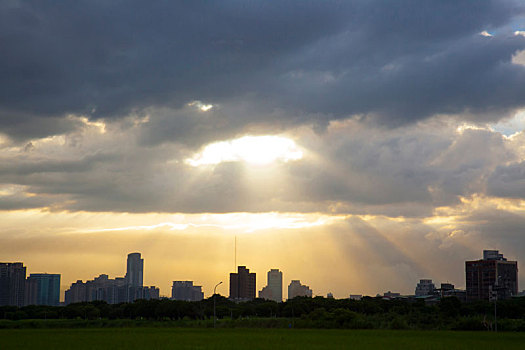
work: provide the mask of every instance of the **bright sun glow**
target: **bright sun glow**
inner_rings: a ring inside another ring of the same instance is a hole
[[[211,165],[229,161],[244,161],[253,164],[263,165],[278,161],[288,161],[302,159],[303,153],[298,147],[293,140],[284,137],[276,136],[245,136],[240,138],[228,141],[219,142],[207,145],[202,152],[185,161],[192,166]]]
[[[213,106],[212,104],[205,104],[198,100],[197,100],[189,103],[188,104],[189,106],[198,108],[200,110],[203,112],[206,112],[214,107]]]

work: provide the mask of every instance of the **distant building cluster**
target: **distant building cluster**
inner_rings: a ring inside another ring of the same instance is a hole
[[[516,261],[509,261],[497,250],[483,250],[483,259],[465,262],[466,290],[456,289],[452,283],[441,283],[439,288],[429,279],[421,279],[417,284],[413,296],[402,296],[398,293],[389,291],[378,297],[386,299],[409,298],[420,298],[428,302],[436,302],[445,297],[453,296],[462,301],[489,300],[499,300],[521,295],[525,293],[518,293],[518,269]],[[79,280],[71,284],[70,288],[65,291],[65,304],[100,300],[112,304],[134,301],[140,299],[159,299],[159,288],[152,286],[143,286],[144,262],[140,253],[130,253],[127,257],[127,267],[125,276],[112,279],[106,274],[102,274],[92,280],[85,281]],[[59,305],[60,293],[60,274],[32,273],[26,279],[26,268],[22,262],[0,263],[0,306],[9,305],[17,306],[34,305]],[[256,273],[252,272],[245,266],[237,266],[237,272],[230,273],[229,299],[236,301],[248,301],[256,298]],[[277,269],[270,269],[267,274],[267,283],[258,294],[259,298],[279,302],[283,302],[283,273]],[[185,301],[201,301],[204,297],[202,286],[194,285],[194,281],[173,281],[171,299]],[[298,280],[292,280],[288,286],[288,299],[299,297],[312,297],[313,293],[309,286],[303,284]],[[352,294],[348,297],[356,301],[362,298],[361,294]],[[327,298],[333,298],[333,293],[328,293]]]
[[[11,263],[0,263],[0,306],[4,306],[8,305],[21,307],[27,305],[50,305],[55,306],[59,305],[60,287],[60,274],[35,273],[26,278],[26,268],[21,261]]]
[[[440,288],[436,288],[431,279],[421,279],[417,285],[415,291],[415,297],[424,299],[429,302],[439,300],[440,298],[453,296],[462,301],[488,300],[488,301],[505,299],[518,295],[518,269],[516,261],[509,261],[497,250],[483,250],[483,259],[465,262],[465,268],[466,290],[456,289],[453,284],[447,283],[441,283]]]
[[[132,302],[139,299],[159,299],[159,289],[153,286],[149,287],[143,286],[143,273],[144,261],[141,257],[141,253],[129,253],[127,260],[127,271],[125,277],[118,277],[114,279],[110,279],[107,274],[102,274],[92,280],[84,282],[80,280],[72,284],[70,288],[65,292],[65,304],[94,301],[99,300],[105,301],[110,304],[114,304],[126,302]]]
[[[256,281],[256,274],[251,272],[244,266],[238,266],[238,270],[237,273],[230,273],[230,292],[229,299],[237,301],[246,301],[255,299]],[[277,302],[282,302],[283,298],[282,292],[283,290],[283,277],[282,272],[277,269],[271,269],[267,274],[267,284],[259,293],[259,298],[270,300]],[[288,300],[300,296],[312,297],[313,292],[308,286],[304,285],[303,286],[299,280],[292,280],[288,288]]]

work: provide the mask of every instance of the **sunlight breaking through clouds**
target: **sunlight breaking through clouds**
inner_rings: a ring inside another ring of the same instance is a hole
[[[198,154],[193,157],[186,160],[187,163],[193,166],[208,165],[214,165],[223,162],[229,162],[242,161],[253,164],[262,165],[269,164],[276,161],[281,161],[285,162],[289,161],[298,160],[303,157],[303,153],[293,140],[284,137],[266,135],[268,136],[245,136],[237,139],[209,144]]]
[[[198,108],[200,110],[203,112],[207,112],[208,111],[214,107],[212,104],[205,104],[198,100],[196,100],[189,103],[188,104],[189,106]]]

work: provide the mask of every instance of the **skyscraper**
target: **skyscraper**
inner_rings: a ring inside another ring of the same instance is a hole
[[[483,259],[474,261],[465,261],[466,281],[466,297],[467,301],[478,300],[489,300],[492,293],[496,294],[498,299],[503,299],[508,298],[518,293],[518,278],[517,280],[518,269],[516,261],[508,261],[496,250],[483,250]]]
[[[60,274],[54,274],[41,273],[37,274],[30,274],[26,282],[26,298],[25,305],[46,305],[57,306],[59,305],[60,285]]]
[[[20,262],[16,262],[14,263],[0,263],[0,306],[11,305],[20,307],[24,305],[25,293],[26,267]]]
[[[144,259],[141,259],[141,253],[129,253],[127,260],[127,271],[125,276],[126,282],[130,287],[143,287],[143,269]]]
[[[255,298],[256,292],[256,273],[250,273],[248,269],[244,266],[238,266],[238,273],[230,273],[230,299],[241,301],[246,300],[251,300]]]
[[[267,285],[259,293],[259,298],[261,298],[278,302],[282,302],[282,272],[277,269],[271,269],[267,275]]]

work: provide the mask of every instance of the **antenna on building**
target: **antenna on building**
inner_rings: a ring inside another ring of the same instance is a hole
[[[235,235],[234,244],[234,271],[236,271],[237,265],[236,261],[237,255],[237,238]]]

